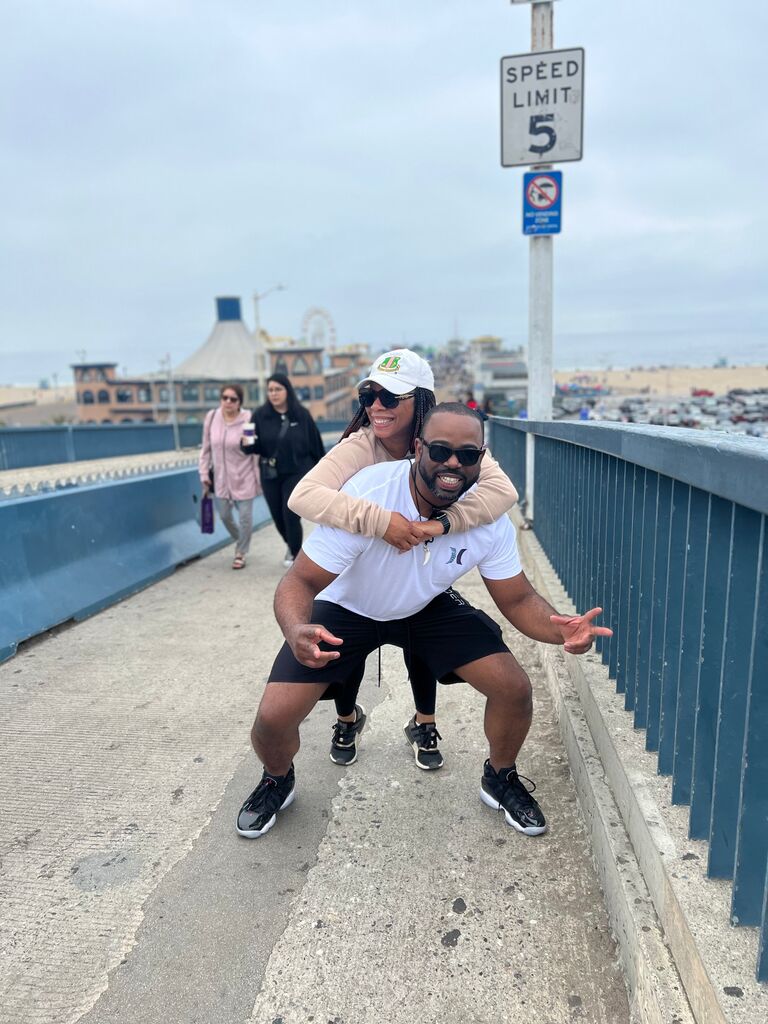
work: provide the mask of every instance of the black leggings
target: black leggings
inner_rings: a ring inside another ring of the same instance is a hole
[[[404,654],[404,660],[409,673],[410,681],[416,710],[425,715],[434,715],[435,711],[437,682],[432,671],[418,656]],[[348,716],[353,714],[357,697],[362,679],[362,668],[360,677],[357,681],[357,686],[348,688],[350,692],[345,692],[343,696],[335,698],[336,709],[339,716]]]
[[[302,477],[302,473],[301,474],[280,475],[275,479],[270,480],[262,478],[261,483],[265,499],[275,526],[290,550],[292,556],[296,558],[302,545],[303,535],[300,517],[290,510],[287,503],[292,492]]]

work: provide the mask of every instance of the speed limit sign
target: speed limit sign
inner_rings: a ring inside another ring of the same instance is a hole
[[[574,161],[582,159],[584,52],[582,48],[568,50],[544,51],[501,58],[501,162],[503,167],[524,166]]]

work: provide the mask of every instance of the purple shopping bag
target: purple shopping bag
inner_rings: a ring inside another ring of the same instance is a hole
[[[212,499],[208,494],[201,499],[201,531],[205,534],[212,534],[214,531],[214,508]]]

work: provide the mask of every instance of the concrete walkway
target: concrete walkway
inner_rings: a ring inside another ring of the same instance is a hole
[[[630,1013],[572,784],[534,644],[516,635],[509,639],[535,683],[535,724],[520,761],[520,770],[534,779],[552,831],[539,839],[520,837],[478,799],[484,752],[481,699],[467,686],[440,687],[438,711],[446,767],[433,775],[417,770],[401,729],[413,709],[398,650],[384,648],[381,688],[376,687],[374,655],[362,697],[370,716],[357,765],[341,770],[327,759],[332,714],[322,703],[306,723],[297,764],[298,798],[265,838],[247,842],[233,831],[236,811],[261,774],[247,742],[250,723],[281,636],[270,612],[283,549],[271,525],[256,535],[246,571],[232,572],[227,548],[97,616],[29,645],[0,668],[2,837],[0,1021],[4,1024],[151,1024],[308,1024],[362,1024],[382,1020],[426,1024],[627,1022]],[[485,590],[475,572],[459,588],[475,603],[490,608]]]

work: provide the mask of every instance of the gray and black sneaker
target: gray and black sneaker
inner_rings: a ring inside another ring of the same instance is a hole
[[[532,795],[536,784],[526,778],[533,788],[530,790],[523,784],[514,764],[509,768],[502,769],[497,773],[486,759],[481,785],[480,796],[483,803],[496,810],[504,812],[507,823],[518,831],[529,836],[539,835],[547,831],[546,820],[537,802]]]
[[[295,776],[293,764],[285,776],[273,776],[265,770],[260,783],[243,804],[237,818],[237,832],[248,839],[256,838],[266,833],[275,824],[277,812],[287,807],[293,802],[295,794]]]
[[[354,763],[357,758],[357,737],[362,731],[366,721],[366,713],[361,705],[355,704],[356,718],[354,722],[345,722],[337,719],[333,729],[330,756],[331,761],[337,765],[348,766]]]
[[[404,726],[404,733],[414,752],[415,760],[418,767],[424,770],[437,770],[443,766],[444,760],[438,746],[438,739],[442,739],[434,723],[417,723],[415,714]]]

